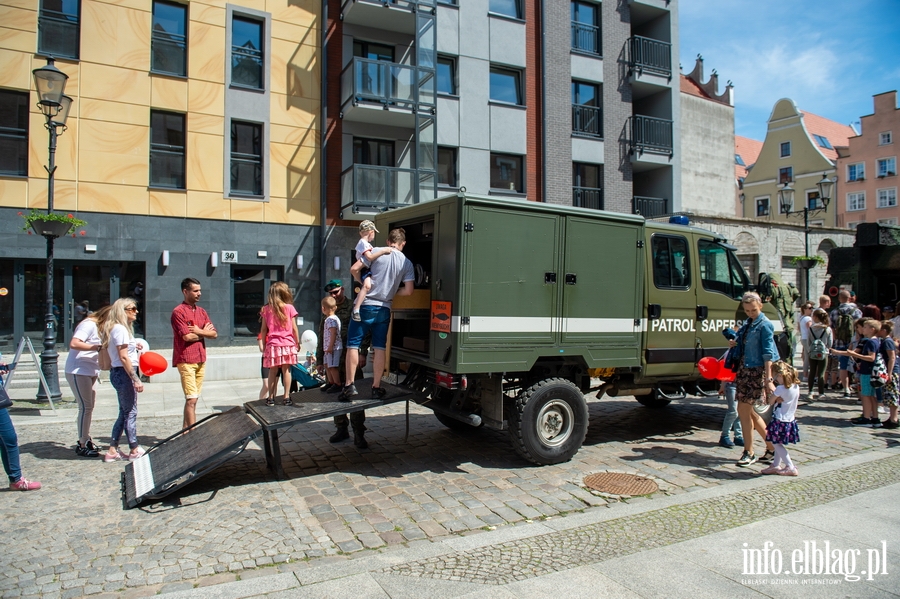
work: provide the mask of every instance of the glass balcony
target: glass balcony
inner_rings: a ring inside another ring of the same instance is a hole
[[[413,169],[355,164],[343,172],[341,179],[342,200],[341,204],[342,214],[349,210],[353,212],[381,212],[391,209],[406,206],[433,199],[436,194],[436,179],[434,171],[424,171]]]
[[[415,15],[419,12],[431,13],[436,8],[436,0],[342,0],[340,15],[344,23],[349,24],[363,25],[370,28],[407,33],[414,33],[416,26],[416,20]]]
[[[363,103],[374,103],[390,108],[406,109],[412,111],[423,109],[430,111],[435,107],[436,78],[433,70],[424,68],[356,57],[344,70],[341,75],[342,107],[346,117],[349,109]]]

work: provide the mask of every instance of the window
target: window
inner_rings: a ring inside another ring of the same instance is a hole
[[[891,176],[896,174],[896,158],[877,159],[877,177]]]
[[[490,72],[490,100],[512,104],[521,105],[522,103],[520,79],[521,75],[520,71],[496,67],[491,67]]]
[[[847,223],[847,228],[855,230],[861,222],[865,222],[863,221],[857,221],[855,222],[851,222]]]
[[[780,145],[780,157],[791,157],[791,142],[782,142]]]
[[[770,211],[770,198],[768,197],[756,199],[756,216],[759,217],[764,216],[768,216]]]
[[[572,81],[571,87],[572,103],[572,132],[597,137],[603,136],[602,121],[602,108],[600,85],[576,81]]]
[[[879,145],[887,145],[892,144],[892,132],[888,131],[889,132],[884,132],[880,133],[879,138]]]
[[[812,135],[818,145],[823,148],[828,149],[833,149],[833,147],[827,138],[823,136],[817,135]]]
[[[713,241],[702,239],[698,241],[698,249],[701,281],[704,289],[723,293],[734,299],[740,299],[745,290],[749,286],[749,282],[746,278],[743,267],[735,256],[723,246]]]
[[[150,186],[179,189],[185,189],[185,116],[181,114],[161,111],[151,110],[150,115]]]
[[[651,240],[654,278],[654,283],[657,288],[673,288],[686,289],[690,287],[690,278],[689,263],[687,253],[687,242],[685,238],[676,236],[654,235]]]
[[[263,89],[263,67],[264,63],[263,48],[263,24],[259,21],[244,17],[234,16],[232,23],[232,35],[231,60],[232,68],[231,81],[232,85],[257,89]]]
[[[746,165],[740,154],[735,154],[735,164],[742,166],[746,166]]]
[[[524,183],[522,167],[523,160],[522,156],[491,153],[490,158],[490,188],[496,190],[500,190],[520,193],[524,193]]]
[[[779,184],[789,183],[793,181],[793,174],[792,167],[779,168]]]
[[[438,185],[453,187],[458,187],[457,148],[438,147],[437,181]]]
[[[445,57],[438,57],[437,64],[437,92],[452,95],[457,95],[456,72],[456,63],[453,58]]]
[[[354,138],[353,143],[353,163],[357,164],[390,167],[395,167],[394,156],[394,141],[359,138]]]
[[[877,208],[893,208],[897,206],[897,192],[896,188],[891,188],[889,189],[881,189],[877,191],[878,196],[877,199]]]
[[[489,12],[492,13],[518,19],[522,19],[521,0],[489,0]]]
[[[41,0],[41,7],[38,22],[38,54],[79,59],[80,35],[80,0]]]
[[[262,157],[262,125],[254,123],[231,121],[231,160],[230,167],[231,189],[232,194],[240,195],[263,196],[262,175],[263,168]]]
[[[152,9],[152,32],[151,71],[179,76],[186,76],[186,39],[187,7],[184,5],[155,0]]]
[[[864,163],[849,164],[847,168],[848,178],[847,176],[848,181],[859,181],[864,180],[865,172]]]
[[[7,176],[28,176],[28,136],[29,114],[29,93],[6,90],[0,89],[0,175]]]
[[[599,5],[592,3],[573,0],[570,4],[571,27],[572,35],[571,46],[573,50],[597,55],[601,55],[601,41],[599,21]]]
[[[389,45],[358,40],[354,40],[353,45],[353,56],[358,57],[389,62],[393,62],[394,51],[394,47]]]
[[[232,265],[230,276],[232,288],[232,295],[233,333],[235,337],[255,337],[259,334],[261,326],[259,310],[259,305],[265,302],[270,285],[275,282],[284,280],[282,267],[268,268]]]
[[[601,166],[595,164],[573,163],[573,206],[580,207],[598,209],[603,209],[603,172]]]
[[[858,192],[854,193],[847,193],[847,211],[856,211],[865,210],[865,192]]]
[[[896,218],[888,218],[884,219],[878,219],[878,224],[898,226],[898,219]]]

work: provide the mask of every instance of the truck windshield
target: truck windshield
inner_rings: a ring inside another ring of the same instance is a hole
[[[702,284],[704,289],[725,294],[735,299],[740,299],[747,287],[747,279],[742,267],[733,252],[712,240],[700,239],[698,243],[698,249]]]

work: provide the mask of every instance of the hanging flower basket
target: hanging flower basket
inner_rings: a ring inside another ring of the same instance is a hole
[[[55,238],[64,236],[68,234],[74,229],[85,225],[86,221],[76,218],[71,214],[50,213],[33,210],[27,215],[20,213],[18,214],[24,218],[24,225],[22,230],[30,233],[32,230],[37,234],[42,236]]]
[[[800,256],[792,259],[791,262],[798,267],[808,270],[825,263],[825,260],[819,256]]]

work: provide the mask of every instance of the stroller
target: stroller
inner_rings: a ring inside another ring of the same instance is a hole
[[[324,384],[325,380],[317,375],[312,375],[303,364],[296,364],[291,366],[291,374],[292,380],[290,392],[292,393],[302,390],[307,390],[317,388]]]

